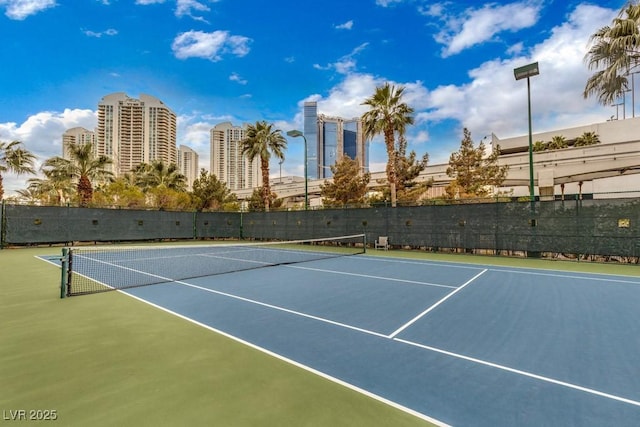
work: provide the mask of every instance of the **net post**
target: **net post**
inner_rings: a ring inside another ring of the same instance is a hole
[[[60,298],[63,299],[67,296],[68,280],[68,264],[69,248],[62,248],[61,266],[61,270],[60,293]]]
[[[366,233],[363,233],[363,253],[367,254],[366,253],[367,247],[367,242]]]

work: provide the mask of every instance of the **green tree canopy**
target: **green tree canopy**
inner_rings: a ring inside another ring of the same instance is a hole
[[[624,92],[629,89],[629,75],[640,63],[640,3],[631,1],[625,5],[616,18],[612,21],[611,25],[600,28],[591,36],[591,46],[585,57],[585,61],[589,69],[596,71],[587,81],[583,94],[585,98],[595,95],[601,105],[610,105],[619,97],[624,96]]]
[[[60,183],[64,183],[65,177],[69,178],[75,182],[77,195],[79,199],[80,206],[87,206],[92,201],[93,195],[93,185],[98,183],[105,182],[111,179],[114,174],[105,168],[113,162],[107,156],[95,154],[93,144],[89,143],[85,144],[73,144],[69,145],[69,160],[58,156],[46,160],[43,164],[42,169],[46,176]]]
[[[199,177],[193,182],[192,193],[193,202],[197,210],[209,209],[218,210],[238,210],[238,204],[236,195],[232,193],[225,183],[219,180],[215,174],[209,174],[205,169],[201,169]]]
[[[453,198],[459,197],[464,198],[485,197],[491,193],[490,187],[500,186],[506,177],[508,166],[498,166],[498,152],[497,147],[487,157],[485,144],[481,142],[478,147],[474,147],[470,132],[466,127],[463,131],[464,134],[459,151],[451,154],[446,174],[454,180],[446,189],[448,197]]]
[[[19,175],[24,173],[35,174],[34,165],[35,156],[23,147],[21,141],[14,141],[9,143],[0,141],[0,200],[4,198],[3,174],[7,172],[12,172]]]
[[[429,157],[426,152],[419,160],[415,151],[413,149],[407,156],[406,152],[407,146],[407,139],[402,135],[399,140],[395,156],[396,162],[397,184],[397,198],[400,202],[407,203],[412,203],[417,202],[419,198],[432,184],[432,180],[420,183],[416,181],[419,175],[427,168]]]
[[[255,188],[248,200],[248,209],[253,212],[264,211],[266,210],[266,206],[264,196],[264,187]],[[276,193],[270,192],[267,202],[270,207],[276,209],[280,208],[283,204],[283,200],[278,198]]]
[[[176,164],[166,164],[161,160],[155,160],[150,164],[142,163],[135,169],[136,185],[145,191],[147,191],[158,187],[162,187],[180,192],[186,191],[186,177],[180,173]]]
[[[360,205],[365,202],[365,198],[367,191],[367,186],[370,180],[370,173],[361,173],[358,162],[345,155],[330,167],[334,178],[330,181],[326,180],[320,187],[324,206],[330,206]]]
[[[280,129],[274,129],[274,124],[269,124],[265,121],[259,121],[252,125],[248,125],[245,138],[241,143],[243,153],[251,162],[256,158],[260,159],[263,186],[262,187],[263,206],[266,211],[269,211],[271,200],[271,192],[269,178],[269,161],[272,153],[277,158],[281,160],[284,159],[284,151],[287,146],[287,142]]]
[[[386,169],[387,179],[390,188],[392,205],[395,206],[396,202],[397,175],[396,168],[396,148],[395,143],[396,133],[401,137],[405,135],[406,127],[414,123],[412,114],[414,110],[401,100],[405,89],[403,86],[397,87],[386,82],[382,87],[377,87],[375,93],[362,104],[369,106],[370,110],[364,113],[362,119],[364,138],[370,140],[381,133],[384,137],[385,146],[388,158]]]

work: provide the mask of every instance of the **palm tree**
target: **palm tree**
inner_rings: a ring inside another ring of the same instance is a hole
[[[411,114],[415,111],[401,100],[405,87],[397,87],[386,82],[382,87],[377,87],[375,93],[362,104],[369,106],[370,110],[364,113],[362,117],[363,132],[365,139],[372,140],[376,135],[383,134],[388,158],[386,170],[387,178],[391,191],[392,206],[396,206],[396,154],[395,140],[396,132],[400,138],[405,134],[406,126],[415,123]]]
[[[568,144],[568,143],[565,136],[559,135],[555,135],[557,136],[553,136],[548,146],[550,150],[555,150],[560,149],[567,148]]]
[[[73,144],[69,145],[69,153],[70,159],[66,159],[59,157],[54,157],[45,161],[42,168],[45,173],[55,177],[61,181],[66,177],[76,182],[76,189],[80,202],[80,206],[85,207],[90,203],[93,197],[93,183],[110,179],[114,175],[105,168],[113,161],[104,155],[96,156],[93,150],[93,144],[88,143],[86,144]]]
[[[171,164],[167,165],[161,160],[155,160],[150,164],[144,164],[139,165],[135,172],[137,176],[136,185],[140,187],[144,191],[159,187],[163,187],[169,189],[181,192],[186,190],[186,177],[180,173],[176,164]]]
[[[242,152],[248,159],[251,163],[255,158],[260,158],[260,163],[263,183],[262,190],[262,195],[264,202],[266,211],[269,211],[271,191],[269,181],[269,161],[272,154],[280,160],[284,160],[284,151],[287,145],[287,141],[279,129],[274,129],[273,125],[269,124],[265,121],[258,121],[253,125],[248,125],[246,131],[245,137],[242,141]]]
[[[600,141],[599,137],[595,132],[587,131],[580,136],[576,138],[575,142],[575,146],[578,147],[598,144]]]
[[[597,95],[599,104],[606,105],[613,103],[618,97],[623,96],[629,85],[628,76],[632,68],[640,64],[640,3],[629,2],[625,8],[620,11],[618,17],[614,19],[611,26],[602,27],[591,36],[592,45],[585,57],[585,61],[590,70],[597,70],[587,81],[583,95],[587,98],[592,95]]]
[[[21,146],[22,142],[18,141],[15,141],[8,143],[0,141],[0,200],[2,200],[4,196],[3,178],[2,174],[6,172],[12,172],[19,175],[25,173],[33,174],[36,172],[33,168],[35,156]]]

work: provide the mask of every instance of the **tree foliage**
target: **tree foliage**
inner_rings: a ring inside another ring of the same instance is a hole
[[[3,174],[7,172],[12,172],[19,175],[24,173],[35,174],[34,165],[35,156],[26,149],[22,147],[22,142],[18,141],[13,141],[9,143],[0,141],[0,200],[2,200],[4,195],[3,178]]]
[[[396,158],[397,148],[395,144],[396,132],[399,137],[403,137],[407,126],[415,123],[412,114],[414,110],[402,101],[404,86],[397,87],[386,82],[382,87],[377,87],[375,93],[362,104],[369,106],[370,110],[361,115],[364,137],[369,140],[378,135],[383,134],[388,159],[386,169],[387,179],[391,193],[392,206],[395,206],[397,183]]]
[[[420,183],[416,182],[417,177],[427,168],[429,157],[426,152],[419,160],[415,151],[413,149],[407,156],[406,152],[407,146],[407,141],[405,137],[401,136],[398,143],[398,147],[395,154],[397,178],[397,198],[400,202],[407,203],[417,202],[420,197],[432,184],[432,180]]]
[[[201,169],[199,177],[194,182],[192,188],[192,196],[194,205],[197,210],[203,210],[207,209],[216,210],[237,210],[238,206],[237,197],[230,190],[225,183],[219,180],[215,174],[209,174],[205,169]]]
[[[89,143],[85,144],[69,144],[69,159],[58,157],[54,157],[46,160],[41,168],[44,174],[59,184],[64,184],[68,178],[75,184],[76,192],[80,206],[86,207],[91,203],[93,196],[93,188],[94,184],[104,183],[111,179],[113,175],[107,168],[113,161],[106,156],[102,155],[96,155],[93,148],[93,144]]]
[[[180,173],[176,164],[166,164],[161,160],[154,160],[151,164],[141,163],[135,170],[134,174],[136,181],[136,185],[145,191],[158,187],[162,187],[173,190],[184,192],[186,189],[186,177]]]
[[[367,191],[367,186],[370,180],[370,173],[361,173],[358,162],[345,155],[330,167],[334,178],[330,181],[326,180],[320,187],[324,206],[330,206],[360,205],[365,202],[365,198]]]
[[[577,138],[576,137],[575,145],[576,147],[580,147],[598,144],[600,143],[600,138],[595,132],[587,131],[582,134],[582,135]]]
[[[490,155],[486,156],[486,147],[482,141],[476,149],[472,140],[470,131],[465,128],[463,132],[464,134],[459,151],[451,154],[446,174],[453,179],[451,183],[446,189],[448,198],[463,198],[486,197],[492,193],[491,187],[500,186],[506,177],[508,167],[498,165],[498,150],[494,149]]]
[[[251,197],[247,201],[249,211],[255,212],[260,211],[266,211],[266,206],[264,196],[264,187],[260,187],[253,190]],[[283,206],[283,199],[278,199],[276,193],[270,192],[268,199],[268,205],[272,208],[277,209]]]
[[[606,26],[599,29],[591,36],[591,46],[585,58],[588,68],[596,71],[587,81],[583,94],[585,98],[595,95],[601,105],[610,105],[619,97],[624,96],[624,92],[629,89],[629,75],[633,68],[637,67],[640,63],[640,2],[629,2],[612,22],[610,26]]]
[[[268,211],[271,204],[271,192],[269,180],[269,161],[272,153],[278,159],[283,160],[287,142],[280,129],[274,129],[273,124],[269,124],[265,121],[259,121],[252,125],[248,125],[245,138],[241,143],[243,153],[251,162],[256,158],[260,159],[262,178],[263,184],[262,189],[262,193],[264,209]]]

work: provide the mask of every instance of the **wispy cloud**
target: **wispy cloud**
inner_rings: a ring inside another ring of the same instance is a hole
[[[0,7],[5,8],[5,15],[12,20],[23,20],[30,16],[57,5],[55,0],[0,0]]]
[[[384,7],[388,7],[392,5],[397,3],[401,3],[406,0],[376,0],[376,5]]]
[[[354,71],[356,69],[357,63],[355,57],[362,51],[368,47],[369,43],[365,42],[353,49],[349,54],[345,55],[339,59],[335,63],[331,63],[325,66],[318,64],[314,64],[314,68],[321,70],[328,70],[333,69],[337,72],[341,74],[347,74]]]
[[[493,3],[486,4],[480,8],[469,8],[459,15],[448,15],[444,9],[431,9],[432,16],[438,14],[444,23],[444,28],[435,36],[435,40],[444,45],[442,53],[443,57],[454,55],[468,48],[493,40],[496,35],[505,31],[514,32],[530,27],[536,24],[540,16],[542,5],[539,0],[524,1],[505,5],[497,5]]]
[[[210,8],[205,4],[199,1],[195,0],[177,0],[176,5],[175,15],[180,18],[180,17],[187,16],[199,21],[208,22],[201,16],[197,15],[197,13],[204,12],[209,12]]]
[[[89,30],[84,30],[83,28],[82,32],[86,35],[90,37],[100,38],[104,35],[109,36],[114,36],[118,34],[118,31],[114,29],[108,29],[104,31],[100,32],[96,32]]]
[[[232,73],[229,77],[229,80],[232,81],[239,83],[237,84],[245,85],[248,83],[246,79],[243,79],[240,75],[236,73]]]
[[[336,25],[335,28],[341,30],[350,30],[353,28],[354,22],[353,20],[350,20],[342,24]]]
[[[227,31],[215,31],[210,33],[199,31],[189,31],[180,34],[173,40],[172,49],[175,56],[180,59],[185,59],[194,57],[208,59],[214,62],[220,61],[223,54],[231,54],[240,57],[247,55],[250,50],[249,45],[252,39],[242,36],[232,35]]]
[[[212,9],[205,3],[213,3],[220,0],[209,0],[205,1],[191,0],[175,0],[176,6],[174,13],[176,17],[181,18],[186,16],[198,21],[208,22],[202,15],[202,13],[208,12]],[[136,0],[135,4],[144,6],[149,5],[166,3],[167,0]]]

